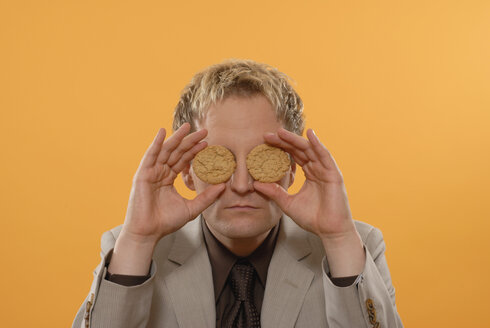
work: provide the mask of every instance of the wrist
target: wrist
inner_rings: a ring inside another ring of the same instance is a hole
[[[156,242],[150,239],[146,240],[136,240],[131,238],[122,232],[116,241],[116,242],[108,269],[111,274],[136,275],[146,275],[150,267],[152,257]]]
[[[154,248],[158,242],[158,238],[150,235],[145,236],[132,233],[127,231],[123,228],[117,239],[116,244],[119,240],[119,242],[128,246],[128,247],[149,248]]]
[[[330,248],[344,248],[358,241],[362,243],[360,236],[355,228],[353,230],[342,233],[322,235],[320,237],[324,246]]]
[[[360,237],[359,233],[356,231],[346,234],[326,237],[322,237],[322,241],[325,251],[330,271],[332,277],[342,277],[358,275],[363,271],[365,264],[365,256],[364,245]]]

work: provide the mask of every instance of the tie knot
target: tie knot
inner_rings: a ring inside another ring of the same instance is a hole
[[[231,271],[231,285],[235,298],[240,301],[248,301],[253,302],[253,297],[255,274],[255,270],[253,266],[247,261],[243,262],[236,262]]]

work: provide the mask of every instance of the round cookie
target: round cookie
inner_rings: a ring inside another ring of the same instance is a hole
[[[247,155],[246,164],[249,172],[254,179],[263,182],[275,182],[281,179],[289,169],[290,165],[290,158],[286,152],[279,148],[265,144],[261,144],[252,149],[252,151]]]
[[[194,171],[199,178],[203,181],[212,184],[218,184],[227,181],[231,176],[236,168],[236,164],[234,156],[227,148],[219,145],[211,145],[213,146],[208,146],[196,154],[193,160],[192,165]]]

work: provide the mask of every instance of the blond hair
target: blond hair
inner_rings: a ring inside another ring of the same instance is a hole
[[[173,130],[177,130],[183,123],[187,122],[191,123],[191,132],[196,130],[195,121],[201,121],[204,117],[209,106],[223,100],[227,97],[234,95],[246,97],[262,94],[269,100],[275,110],[277,119],[283,124],[284,128],[301,136],[304,129],[303,101],[289,83],[290,77],[269,65],[256,62],[252,60],[228,59],[218,64],[212,65],[194,75],[190,82],[183,90],[179,101],[174,111]]]

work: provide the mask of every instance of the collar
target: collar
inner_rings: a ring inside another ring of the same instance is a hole
[[[215,301],[218,300],[223,290],[229,274],[235,262],[241,259],[247,259],[254,267],[257,272],[261,285],[265,288],[269,264],[275,247],[281,219],[277,225],[272,228],[263,242],[253,253],[246,257],[238,257],[229,250],[211,233],[203,216],[201,214],[201,223],[202,231],[212,269],[213,282],[215,294]]]

